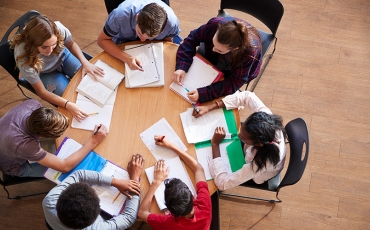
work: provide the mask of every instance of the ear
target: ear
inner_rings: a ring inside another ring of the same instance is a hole
[[[140,14],[136,14],[135,18],[137,22],[138,18],[138,15]]]

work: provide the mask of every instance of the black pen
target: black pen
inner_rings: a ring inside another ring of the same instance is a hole
[[[96,135],[101,127],[101,124],[94,133],[94,135]]]
[[[199,113],[199,110],[195,104],[196,103],[191,103],[197,114]]]

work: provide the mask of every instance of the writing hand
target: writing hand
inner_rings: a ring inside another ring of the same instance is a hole
[[[189,92],[188,91],[187,95],[190,100],[191,101],[195,103],[198,102],[199,98],[199,94],[197,90],[193,90]]]
[[[197,106],[197,107],[199,111],[199,113],[196,112],[195,109],[193,110],[192,115],[196,118],[197,118],[209,112],[210,111],[208,106]]]
[[[136,70],[145,71],[142,68],[142,64],[140,60],[132,56],[130,56],[129,61],[127,63],[130,69],[132,70]]]
[[[79,122],[84,119],[88,116],[88,114],[84,112],[81,108],[74,103],[69,101],[66,105],[66,108],[78,122]]]
[[[185,77],[185,71],[180,69],[178,70],[177,70],[173,73],[172,77],[172,81],[180,85],[182,85],[184,77]]]
[[[93,132],[91,138],[93,142],[93,143],[97,145],[98,144],[102,141],[103,141],[107,134],[108,129],[107,128],[107,127],[102,124],[98,124],[100,125],[95,125],[94,131]],[[95,131],[98,130],[97,132]]]
[[[164,138],[164,136],[162,135],[155,135],[154,137],[155,143],[156,145],[168,148],[171,148],[173,144],[172,143],[168,138]]]
[[[223,127],[216,127],[214,134],[211,140],[211,143],[214,144],[219,145],[223,139],[224,139],[226,135],[225,131]]]
[[[132,157],[131,161],[128,163],[127,170],[130,176],[130,179],[133,180],[139,181],[140,176],[142,172],[144,161],[144,159],[142,155],[140,154],[134,154]]]
[[[158,184],[162,183],[168,176],[169,172],[169,167],[166,168],[165,166],[165,162],[164,160],[160,160],[155,163],[154,174],[154,176],[153,183]]]

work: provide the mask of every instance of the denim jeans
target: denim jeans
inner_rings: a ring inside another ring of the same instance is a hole
[[[29,163],[28,161],[23,164],[20,174],[16,176],[23,177],[43,177],[43,175],[45,171],[47,168],[44,166],[37,163]]]
[[[64,52],[64,58],[62,59],[61,70],[62,72],[55,70],[49,73],[41,73],[40,76],[42,82],[47,90],[61,97],[66,88],[69,83],[70,79],[74,76],[81,66],[81,64],[79,60],[66,48],[64,48],[62,52]]]

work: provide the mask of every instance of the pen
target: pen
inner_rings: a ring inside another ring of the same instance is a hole
[[[199,113],[199,110],[195,104],[196,103],[191,103],[193,107],[197,114]]]
[[[94,133],[94,135],[96,135],[101,127],[101,124]]]
[[[118,192],[118,193],[114,199],[113,199],[112,203],[114,203],[120,195],[121,193],[122,192]]]
[[[97,112],[93,112],[88,114],[90,116],[91,115],[100,114]]]
[[[161,142],[162,142],[165,137],[166,136],[162,136],[160,140],[158,141]]]
[[[180,86],[181,86],[188,92],[190,92],[189,89],[187,89],[184,85],[180,84]]]

